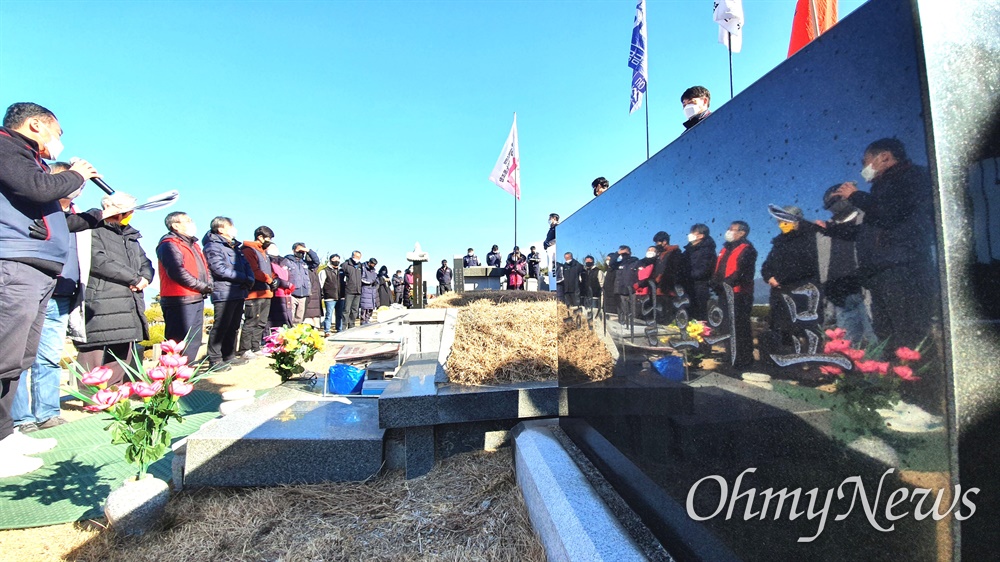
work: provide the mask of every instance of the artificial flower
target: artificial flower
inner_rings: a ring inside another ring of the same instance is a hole
[[[166,355],[178,355],[183,353],[184,345],[173,340],[167,340],[160,343],[161,354]]]
[[[161,381],[165,379],[169,376],[169,369],[162,366],[158,366],[150,370],[149,370],[147,374],[151,380],[156,381]]]
[[[852,343],[848,340],[842,339],[832,339],[825,344],[824,349],[824,354],[842,353],[849,349]]]
[[[171,368],[175,368],[186,365],[188,361],[188,357],[181,355],[161,355],[160,360],[160,366]]]
[[[828,338],[832,340],[842,340],[846,335],[846,330],[838,327],[838,328],[825,330],[825,332]]]
[[[848,348],[840,352],[845,356],[855,362],[861,361],[865,356],[865,351],[863,350]]]
[[[193,385],[180,380],[175,380],[170,385],[168,390],[175,400],[188,394],[193,390]]]
[[[120,396],[118,390],[102,389],[96,392],[91,398],[93,403],[85,406],[85,410],[93,412],[103,411],[115,405],[120,400]]]
[[[910,367],[903,365],[893,367],[893,372],[903,380],[908,381],[915,381],[920,380],[920,377],[916,376],[913,371]]]
[[[901,360],[905,362],[913,362],[921,360],[921,352],[905,347],[900,347],[895,352],[896,356]]]
[[[178,368],[175,373],[175,377],[177,380],[186,381],[190,379],[195,373],[195,369],[189,366],[183,366]]]
[[[113,373],[112,369],[102,366],[95,368],[81,376],[81,382],[89,386],[95,386],[100,389],[104,389],[108,380],[112,377]]]

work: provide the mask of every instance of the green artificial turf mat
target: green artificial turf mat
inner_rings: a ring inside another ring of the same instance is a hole
[[[129,477],[135,475],[137,468],[124,461],[124,445],[111,445],[109,432],[104,429],[109,423],[107,414],[98,414],[53,428],[30,434],[39,438],[55,438],[59,443],[53,450],[36,455],[45,461],[43,467],[27,475],[0,479],[0,529],[26,528],[66,523],[103,516],[103,504],[109,493],[120,486]],[[173,442],[191,434],[207,421],[216,418],[221,400],[219,394],[203,391],[195,391],[180,400],[184,423],[171,422],[168,426]],[[166,456],[150,466],[149,470],[155,477],[170,481],[173,452],[168,452]]]

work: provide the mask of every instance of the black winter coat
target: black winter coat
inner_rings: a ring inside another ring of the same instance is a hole
[[[211,301],[215,303],[233,300],[242,300],[246,298],[249,288],[253,286],[254,278],[253,270],[242,251],[240,243],[235,240],[229,240],[218,234],[209,231],[202,239],[203,251],[213,279],[213,291],[211,295]]]
[[[761,268],[761,275],[765,281],[775,278],[779,284],[788,289],[792,289],[809,282],[819,286],[819,271],[816,229],[811,223],[801,222],[799,228],[786,234],[781,234],[772,240],[772,247]]]
[[[112,225],[105,223],[92,232],[92,260],[85,305],[85,315],[87,342],[82,348],[95,348],[111,344],[133,342],[148,339],[149,335],[145,313],[143,291],[132,292],[129,286],[138,284],[141,278],[151,282],[155,274],[152,265],[139,243],[140,233],[131,226]]]
[[[930,177],[927,169],[908,162],[903,162],[895,165],[873,181],[870,192],[856,191],[849,199],[851,203],[865,213],[857,240],[859,267],[868,273],[901,264],[929,264],[934,237],[933,190]]]
[[[307,270],[310,283],[310,293],[306,305],[305,318],[315,318],[323,316],[321,304],[322,300],[322,292],[320,282],[316,270],[311,268]]]
[[[571,262],[562,264],[563,278],[563,293],[579,293],[585,285],[587,281],[584,266],[574,258]]]
[[[353,258],[349,258],[348,260],[342,263],[341,268],[343,283],[344,295],[360,295],[362,291],[362,280],[361,263],[355,262]]]
[[[699,243],[695,244],[689,243],[685,246],[683,254],[684,259],[683,268],[684,275],[687,281],[692,282],[705,282],[711,279],[715,270],[717,261],[716,242],[711,237],[707,236]]]

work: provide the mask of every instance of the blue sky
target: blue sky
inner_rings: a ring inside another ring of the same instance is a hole
[[[434,264],[473,246],[482,260],[495,242],[506,255],[513,244],[513,198],[487,180],[517,111],[522,169],[522,198],[518,206],[518,243],[524,248],[544,238],[548,212],[569,215],[592,198],[590,181],[601,174],[614,183],[645,160],[644,112],[628,115],[631,74],[627,61],[635,7],[633,0],[567,1],[54,2],[4,0],[0,5],[0,105],[32,100],[56,112],[64,129],[65,159],[75,155],[90,160],[114,188],[143,198],[171,189],[180,190],[181,200],[169,209],[144,213],[132,219],[150,256],[164,230],[162,219],[169,210],[187,211],[204,231],[214,215],[232,216],[243,239],[262,223],[273,228],[282,254],[299,240],[325,254],[358,249],[394,270],[406,267],[405,254],[419,240]],[[655,153],[683,131],[679,95],[687,86],[701,84],[713,91],[713,109],[729,100],[728,53],[718,42],[711,0],[648,0],[650,149]],[[733,56],[736,94],[785,60],[795,0],[746,0],[743,51]],[[97,206],[101,192],[91,185],[78,200],[82,207]],[[863,3],[856,0],[840,1],[841,19]]]

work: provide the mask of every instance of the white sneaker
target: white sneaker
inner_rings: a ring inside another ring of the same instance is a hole
[[[31,438],[15,430],[12,434],[0,441],[0,458],[7,455],[29,455],[36,454],[50,450],[57,445],[57,440],[53,438]]]
[[[44,461],[38,458],[17,454],[6,456],[0,464],[0,478],[4,478],[22,475],[32,472],[42,467]]]
[[[248,350],[240,356],[244,359],[251,360],[256,358],[257,354],[251,350]]]

